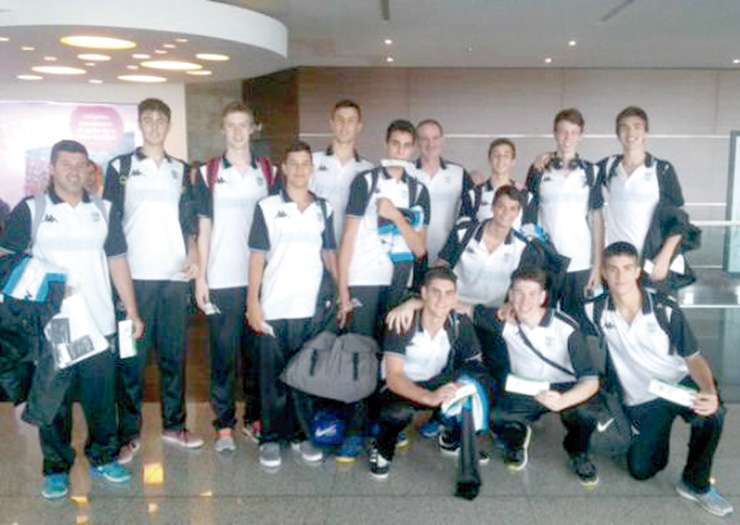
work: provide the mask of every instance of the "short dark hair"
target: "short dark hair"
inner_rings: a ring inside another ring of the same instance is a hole
[[[141,101],[138,105],[137,109],[138,115],[139,120],[145,112],[150,111],[155,112],[153,111],[159,112],[166,116],[167,120],[171,120],[171,109],[166,103],[159,99],[155,98],[148,98]]]
[[[396,119],[390,123],[387,129],[386,134],[386,144],[390,139],[391,135],[395,132],[401,132],[410,134],[415,142],[416,136],[416,130],[413,124],[409,121],[405,119]]]
[[[360,121],[362,118],[362,112],[360,107],[358,103],[353,100],[349,99],[342,99],[337,102],[333,107],[331,114],[332,119],[336,112],[340,109],[345,108],[349,108],[354,109],[357,113]]]
[[[312,151],[310,145],[303,141],[297,140],[291,143],[285,151],[284,155],[284,159],[288,158],[289,154],[299,152],[307,152],[311,157]]]
[[[617,256],[627,256],[632,257],[637,260],[639,260],[639,254],[637,248],[631,243],[624,241],[618,241],[612,243],[605,248],[603,252],[603,256],[604,260]]]
[[[437,279],[450,281],[457,289],[457,277],[453,270],[445,266],[436,266],[430,268],[425,272],[422,283],[422,287],[427,287],[432,281]]]
[[[519,203],[520,207],[524,208],[526,202],[524,193],[518,189],[514,185],[508,184],[498,188],[495,192],[492,204],[495,205],[501,198],[505,196]]]
[[[511,139],[505,138],[498,138],[491,142],[488,149],[488,158],[490,159],[494,149],[499,146],[503,145],[507,146],[511,149],[512,153],[512,158],[516,158],[516,149],[515,145]]]
[[[615,131],[618,136],[619,132],[619,127],[622,121],[623,120],[629,117],[636,117],[641,119],[644,123],[645,131],[649,131],[649,123],[648,116],[645,110],[640,107],[636,106],[628,106],[618,113],[615,120]]]
[[[244,113],[250,116],[250,117],[254,124],[255,117],[253,110],[245,103],[242,101],[233,101],[225,105],[221,114],[222,120],[232,113]]]
[[[440,133],[440,135],[444,135],[444,131],[442,126],[440,122],[433,118],[427,118],[420,121],[416,126],[417,134],[419,129],[423,126],[428,125],[433,125],[437,127]]]
[[[566,121],[578,125],[583,132],[585,125],[585,121],[582,114],[578,109],[574,108],[568,108],[562,110],[557,113],[554,119],[553,124],[553,131],[556,131],[557,126],[560,121]]]
[[[89,160],[88,152],[85,146],[79,142],[74,140],[65,139],[54,144],[51,150],[50,161],[52,165],[56,163],[58,157],[61,152],[74,153],[81,153]]]
[[[512,286],[517,281],[532,281],[538,283],[543,290],[548,290],[548,277],[546,272],[541,268],[537,266],[525,266],[517,269],[511,274],[511,280]]]

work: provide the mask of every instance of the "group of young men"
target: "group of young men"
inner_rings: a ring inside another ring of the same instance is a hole
[[[630,475],[647,480],[667,465],[671,423],[679,415],[691,425],[688,461],[676,490],[712,513],[723,516],[733,510],[710,483],[712,459],[721,434],[724,411],[713,376],[679,307],[671,298],[670,275],[686,271],[680,250],[688,222],[681,219],[682,193],[672,165],[647,153],[648,115],[640,108],[628,107],[615,118],[622,153],[593,164],[577,155],[585,124],[578,109],[562,110],[553,121],[556,150],[536,158],[522,186],[513,180],[517,149],[511,139],[496,139],[488,150],[491,175],[474,179],[463,167],[442,157],[445,131],[435,119],[391,121],[385,136],[385,158],[371,164],[355,148],[363,123],[361,107],[350,99],[338,102],[331,111],[332,144],[318,153],[298,140],[285,151],[279,170],[253,154],[249,138],[256,128],[253,110],[241,102],[227,104],[222,114],[225,154],[193,168],[165,152],[171,109],[159,99],[141,101],[138,114],[144,145],[109,162],[102,198],[85,191],[88,156],[83,145],[65,139],[53,147],[45,213],[36,230],[34,197],[22,201],[9,216],[0,244],[3,254],[28,253],[62,268],[89,304],[98,330],[109,339],[110,350],[71,366],[89,429],[87,453],[93,472],[116,484],[131,478],[125,466],[141,448],[143,379],[149,351],[155,349],[161,374],[162,440],[183,448],[200,448],[205,441],[186,428],[185,377],[187,306],[191,289],[198,306],[207,314],[210,337],[211,393],[217,452],[235,451],[237,368],[242,363],[245,399],[242,432],[259,442],[260,462],[269,469],[281,465],[282,444],[289,443],[308,461],[320,461],[326,453],[312,441],[312,399],[281,381],[281,373],[304,344],[323,330],[341,330],[376,338],[382,350],[380,389],[369,399],[347,408],[348,432],[335,457],[350,463],[364,451],[364,438],[376,427],[369,453],[371,475],[388,477],[396,447],[407,441],[403,432],[418,409],[433,412],[419,434],[437,438],[444,453],[459,451],[459,428],[438,416],[440,406],[456,397],[461,374],[482,377],[491,394],[493,432],[512,471],[526,467],[533,422],[547,412],[558,412],[567,432],[563,444],[575,474],[585,486],[599,482],[589,451],[590,436],[599,430],[592,408],[605,381],[616,384],[634,433],[627,457]],[[71,390],[51,424],[39,428],[44,461],[44,497],[57,498],[67,495],[71,463]],[[689,386],[697,391],[689,408],[658,398],[648,387],[652,379]],[[137,352],[124,358],[115,345],[116,320],[131,319]],[[507,390],[506,379],[511,375],[546,385],[529,396]],[[594,335],[604,342],[608,374],[594,359],[584,335]]]

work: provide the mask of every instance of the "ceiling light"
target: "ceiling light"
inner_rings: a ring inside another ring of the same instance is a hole
[[[208,53],[198,53],[195,57],[201,60],[212,61],[226,61],[231,60],[229,56],[224,54]]]
[[[164,77],[149,75],[122,75],[117,77],[120,80],[131,82],[152,83],[156,83],[165,82],[167,79]]]
[[[467,48],[467,52],[470,53],[474,52],[473,51],[473,47],[472,46],[468,46]]]
[[[89,53],[80,54],[76,56],[81,60],[97,62],[102,62],[111,60],[111,56],[103,54]]]
[[[391,45],[393,44],[393,40],[389,38],[386,38],[384,41],[385,45]]]
[[[136,47],[136,43],[132,41],[110,37],[83,35],[71,35],[60,39],[61,43],[69,46],[96,49],[108,49],[115,50],[130,49]]]
[[[552,63],[552,58],[548,57],[544,59],[544,61],[547,65],[548,64]]]
[[[740,59],[734,59],[733,62],[733,64],[740,64]]]
[[[8,42],[10,39],[7,37],[0,37],[0,42]]]
[[[31,68],[31,69],[36,72],[57,75],[81,75],[86,73],[86,70],[80,68],[65,66],[36,66]]]
[[[187,43],[188,41],[188,39],[186,38],[184,38],[180,37],[182,38],[177,38],[176,37],[175,42],[180,43]]]
[[[95,67],[96,63],[94,62],[85,62],[84,64],[89,67]]]
[[[91,79],[87,81],[91,84],[102,84],[103,82],[102,80],[98,79]]]
[[[202,69],[201,64],[174,60],[153,60],[151,61],[145,61],[140,64],[144,67],[154,69],[158,69],[176,71],[189,71]]]
[[[16,76],[16,78],[22,80],[39,80],[43,79],[43,77],[39,75],[25,74],[21,74]]]
[[[151,58],[151,56],[150,54],[142,53],[136,53],[132,55],[132,58],[137,59],[141,59],[146,60]]]
[[[49,62],[53,62],[57,61],[57,57],[51,56],[45,56],[44,55],[43,60]]]
[[[570,40],[568,43],[569,46],[571,47],[575,47],[577,45],[577,41],[575,40]]]
[[[154,53],[157,54],[163,55],[169,53],[165,50],[161,49],[155,49]]]
[[[138,70],[139,68],[139,66],[137,65],[127,65],[126,68],[130,70]]]
[[[212,71],[203,69],[199,70],[186,71],[186,74],[196,76],[207,76],[212,75]]]
[[[175,49],[177,46],[174,44],[166,43],[168,44],[164,44],[161,46],[167,49]]]
[[[386,56],[386,62],[388,63],[392,63],[394,62],[394,58],[392,56],[388,56],[387,58]]]
[[[22,46],[21,49],[23,51],[34,51],[35,49],[34,47],[30,46]]]

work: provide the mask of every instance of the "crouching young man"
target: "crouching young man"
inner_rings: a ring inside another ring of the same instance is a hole
[[[596,331],[604,337],[608,351],[610,376],[620,384],[627,415],[637,432],[628,453],[627,461],[630,474],[637,480],[649,479],[667,466],[672,425],[676,417],[684,419],[691,427],[687,461],[676,490],[682,497],[697,502],[703,509],[717,516],[723,516],[733,512],[733,508],[710,483],[712,463],[722,432],[725,409],[719,397],[713,375],[705,358],[701,355],[695,338],[682,312],[676,303],[664,296],[644,289],[638,284],[641,275],[640,260],[636,246],[626,242],[614,242],[604,250],[604,275],[610,292],[587,305],[586,313]],[[655,385],[665,383],[687,387],[695,391],[689,407],[657,396]]]
[[[409,330],[401,335],[388,330],[383,345],[382,373],[385,383],[380,392],[378,402],[380,409],[379,423],[380,433],[370,456],[370,472],[375,477],[381,479],[388,477],[399,433],[410,423],[417,410],[431,410],[454,398],[458,386],[455,382],[461,375],[466,374],[486,382],[481,352],[471,321],[463,316],[457,316],[452,311],[457,302],[457,278],[451,269],[439,267],[430,269],[425,274],[421,289],[423,308],[414,318]]]

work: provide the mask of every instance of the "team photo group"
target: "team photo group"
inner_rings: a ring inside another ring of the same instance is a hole
[[[43,498],[66,498],[75,454],[72,444],[72,405],[79,401],[87,424],[86,454],[92,476],[114,484],[127,484],[151,422],[142,417],[146,363],[153,360],[160,374],[161,440],[184,453],[207,446],[238,461],[240,447],[256,446],[261,467],[278,473],[286,453],[310,463],[330,460],[364,469],[377,481],[393,476],[394,455],[413,438],[434,440],[441,454],[457,456],[455,496],[474,500],[481,486],[480,465],[501,460],[513,473],[527,468],[530,443],[542,416],[556,412],[564,428],[564,464],[586,488],[599,484],[598,462],[616,458],[634,480],[649,480],[668,465],[672,426],[678,416],[690,426],[688,452],[675,492],[717,517],[734,511],[712,482],[712,462],[722,434],[725,411],[712,371],[677,301],[677,291],[696,279],[683,254],[698,247],[700,233],[686,215],[680,181],[671,163],[648,153],[649,116],[641,107],[629,106],[614,116],[615,154],[593,163],[578,154],[586,123],[577,108],[563,109],[552,118],[553,148],[529,160],[526,180],[514,180],[517,144],[504,136],[489,143],[487,173],[472,173],[444,157],[444,124],[430,117],[415,124],[402,118],[387,124],[382,158],[371,162],[355,146],[363,128],[363,110],[354,100],[339,100],[327,113],[332,139],[318,152],[296,138],[275,163],[257,154],[251,140],[258,129],[253,110],[241,101],[227,104],[220,117],[225,153],[207,161],[188,164],[165,151],[172,113],[165,102],[150,97],[137,105],[142,146],[107,163],[101,187],[95,187],[86,145],[63,139],[52,146],[47,191],[17,203],[0,231],[0,346],[3,369],[0,384],[24,421],[36,426],[43,458]],[[186,428],[186,367],[189,325],[196,307],[207,322],[213,435],[200,436]]]

